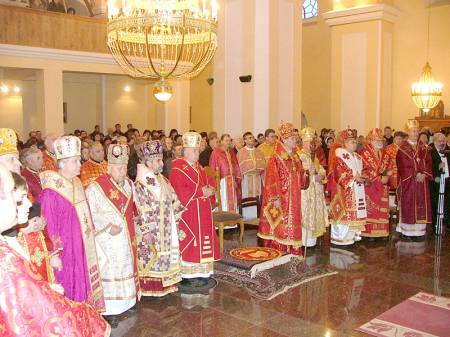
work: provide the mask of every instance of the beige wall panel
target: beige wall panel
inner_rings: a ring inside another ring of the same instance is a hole
[[[20,138],[23,139],[25,138],[23,124],[22,95],[9,94],[5,95],[0,94],[0,115],[1,127],[5,127],[14,129],[18,133]]]
[[[212,130],[212,94],[213,90],[212,86],[207,83],[207,79],[213,76],[211,63],[198,76],[190,81],[190,99],[191,109],[190,128],[199,131],[204,131],[208,132]]]
[[[318,8],[319,14],[317,18],[308,21],[303,24],[302,55],[302,107],[308,121],[309,125],[318,130],[322,128],[329,128],[331,124],[331,32],[329,27],[321,15],[333,9],[333,0],[321,0]]]

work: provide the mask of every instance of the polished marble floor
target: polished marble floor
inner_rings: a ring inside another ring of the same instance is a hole
[[[159,336],[187,337],[216,336],[239,337],[252,336],[256,337],[301,336],[315,337],[354,336],[369,336],[353,330],[421,290],[450,298],[450,234],[438,239],[430,232],[423,242],[402,239],[395,234],[389,240],[372,242],[363,240],[350,248],[343,249],[330,246],[328,237],[324,238],[316,248],[308,249],[306,262],[311,265],[325,264],[330,265],[338,271],[337,275],[316,280],[292,289],[269,301],[262,301],[251,297],[242,289],[221,283],[205,297],[186,297],[177,293],[162,299],[143,298],[136,313],[124,317],[117,328],[113,330],[112,337],[148,337]],[[245,243],[254,245],[256,230],[247,230]],[[233,240],[237,239],[237,233],[228,233],[228,239]]]

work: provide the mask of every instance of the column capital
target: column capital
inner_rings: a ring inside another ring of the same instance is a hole
[[[371,5],[367,5],[349,8],[334,10],[324,13],[323,16],[326,22],[330,26],[334,26],[347,24],[360,22],[364,22],[378,20],[382,20],[393,23],[395,22],[400,12],[400,10],[395,7],[385,4],[375,4]]]

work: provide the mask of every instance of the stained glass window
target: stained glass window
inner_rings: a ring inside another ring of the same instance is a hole
[[[303,19],[309,19],[317,16],[318,14],[318,0],[304,0],[303,5]]]

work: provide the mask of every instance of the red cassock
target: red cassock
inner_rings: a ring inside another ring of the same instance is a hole
[[[51,252],[53,249],[52,243],[45,230],[26,234],[19,232],[18,237],[18,241],[30,257],[31,262],[37,271],[44,279],[50,283],[54,283],[55,281],[53,270],[50,264]],[[33,203],[38,202],[42,191],[42,187],[38,173],[26,168],[21,169],[21,176],[26,180],[28,188],[28,198]]]
[[[213,169],[219,172],[221,179],[225,179],[226,183],[226,197],[228,208],[225,210],[232,212],[238,212],[237,206],[241,199],[241,186],[242,178],[237,158],[235,153],[232,149],[227,152],[221,149],[214,149],[210,157],[209,166]],[[234,204],[236,200],[237,204]]]
[[[399,184],[400,212],[400,222],[404,224],[426,224],[432,222],[429,189],[429,181],[433,179],[431,152],[428,147],[420,142],[415,145],[410,144],[406,139],[401,145],[397,153],[396,160],[398,172]],[[426,178],[423,182],[417,182],[416,177],[419,172],[425,174]]]
[[[371,144],[366,144],[360,153],[363,163],[363,174],[369,178],[369,182],[365,188],[367,215],[365,230],[361,234],[361,236],[372,237],[382,237],[389,236],[389,190],[388,185],[383,184],[381,180],[383,175],[388,175],[388,169],[390,165],[388,155],[384,150],[376,151]]]
[[[301,161],[295,149],[289,154],[281,141],[275,145],[274,153],[267,164],[261,215],[258,232],[258,236],[264,240],[264,245],[294,254],[301,254],[302,237],[301,216],[301,189],[309,186],[309,178],[303,169]],[[279,200],[279,207],[277,204]]]
[[[319,161],[320,165],[326,170],[328,169],[328,165],[326,156],[324,150],[322,146],[318,146],[315,150],[315,155]]]
[[[28,195],[31,202],[36,202],[39,200],[41,192],[42,192],[42,188],[40,180],[38,173],[31,170],[27,168],[23,168],[21,171],[21,175],[26,181],[28,188]]]
[[[389,177],[389,187],[396,190],[398,185],[398,173],[396,159],[397,153],[399,149],[398,145],[394,143],[391,144],[385,147],[384,151],[387,156],[388,156],[389,160],[389,164],[388,169],[391,173]]]
[[[202,166],[196,163],[192,166],[184,159],[178,159],[173,161],[173,165],[170,174],[170,181],[180,201],[187,209],[183,214],[182,218],[179,223],[180,237],[180,250],[183,261],[194,263],[214,262],[220,259],[217,236],[211,210],[212,199],[203,196],[203,187],[209,185],[213,186],[213,181],[208,176]]]
[[[31,265],[16,253],[4,240],[0,238],[0,299],[0,337],[42,337],[46,336],[65,337],[69,336],[86,337],[101,337],[110,335],[110,327],[98,313],[87,304],[74,302],[52,290],[47,282],[42,280]]]

